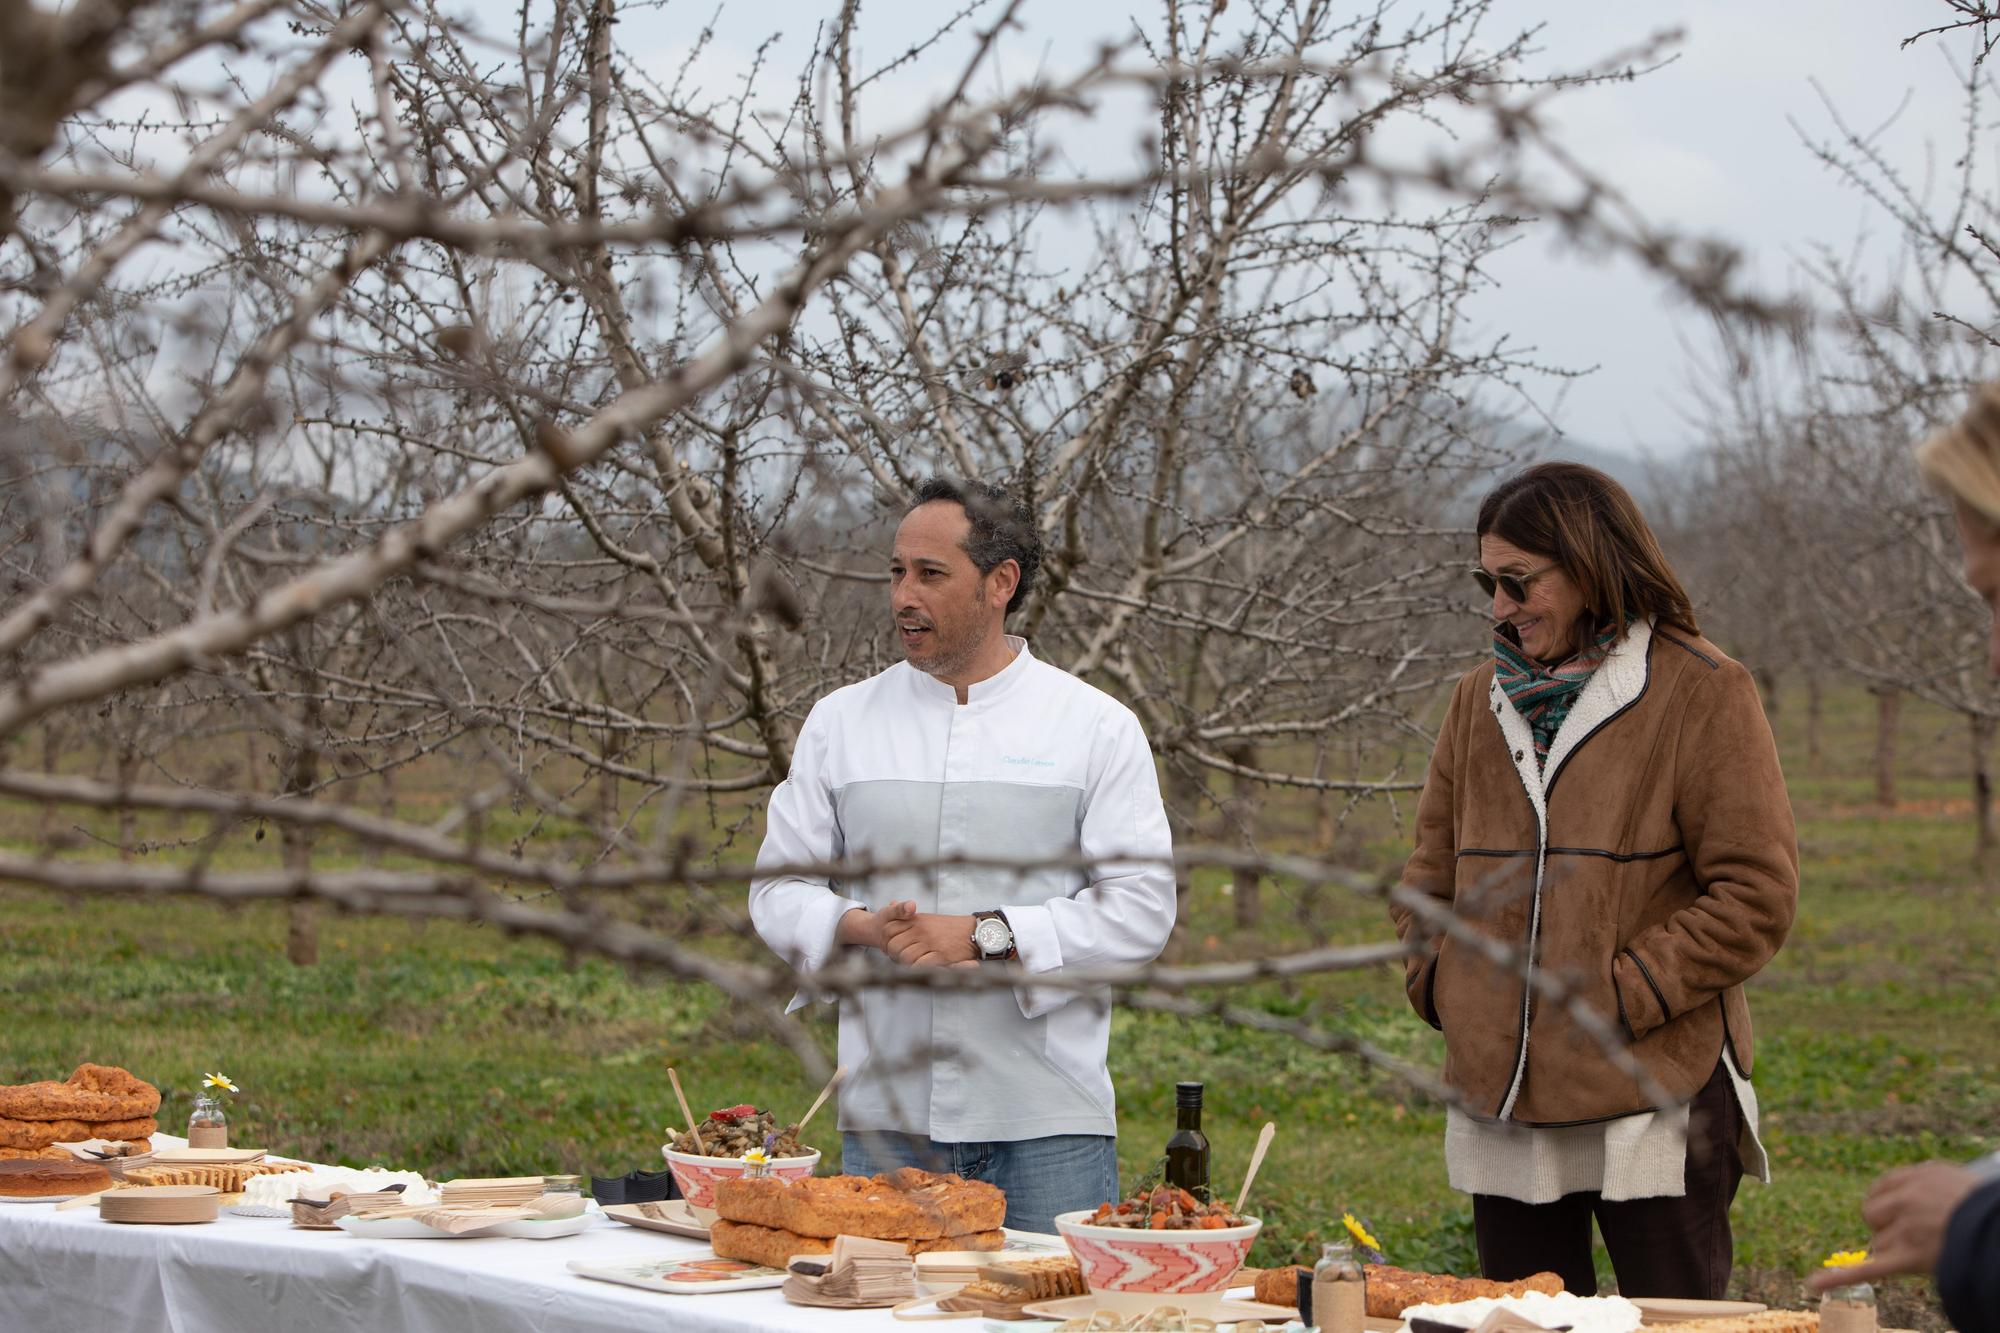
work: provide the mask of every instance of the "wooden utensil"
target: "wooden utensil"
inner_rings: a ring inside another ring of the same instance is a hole
[[[1275,1135],[1276,1127],[1275,1122],[1267,1122],[1260,1132],[1244,1181],[1232,1211],[1240,1217],[1255,1177]]]
[[[699,1129],[679,1082],[676,1069],[670,1065],[668,1070],[669,1076],[679,1107],[687,1124],[695,1146],[696,1152],[701,1155],[706,1155],[704,1146],[700,1136]]]
[[[846,1066],[839,1066],[833,1073],[828,1082],[805,1114],[794,1128],[794,1135],[802,1134],[806,1125],[828,1099],[837,1086],[844,1078],[848,1071]]]

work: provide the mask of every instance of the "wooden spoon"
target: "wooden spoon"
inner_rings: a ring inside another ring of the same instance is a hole
[[[1240,1217],[1252,1184],[1275,1135],[1276,1127],[1275,1122],[1267,1122],[1260,1132],[1244,1181],[1232,1211]]]
[[[679,1106],[694,1142],[697,1154],[702,1155],[706,1154],[697,1123],[682,1090],[675,1068],[670,1066],[668,1070],[671,1083]]]
[[[828,1099],[830,1095],[849,1071],[846,1066],[838,1066],[829,1080],[805,1114],[792,1130],[795,1135],[802,1134],[806,1125]]]

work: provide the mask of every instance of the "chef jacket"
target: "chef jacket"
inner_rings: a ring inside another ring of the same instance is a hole
[[[1031,654],[1024,640],[1009,636],[1013,662],[956,701],[955,688],[904,663],[826,696],[812,709],[798,739],[789,776],[774,792],[748,905],[754,926],[768,946],[804,974],[833,961],[839,918],[850,909],[913,899],[924,913],[1005,912],[1025,974],[1151,961],[1165,945],[1176,915],[1171,839],[1151,753],[1137,716],[1107,694]],[[839,1060],[851,1071],[840,1097],[840,1129],[920,1134],[940,1142],[1012,1141],[1061,1134],[1115,1135],[1115,1100],[1106,1061],[1110,1029],[1109,992],[1039,987],[1025,981],[1012,989],[870,988],[840,999]],[[1093,869],[937,866],[837,881],[822,875],[765,875],[772,868],[861,860],[924,863],[954,857],[1087,860]]]

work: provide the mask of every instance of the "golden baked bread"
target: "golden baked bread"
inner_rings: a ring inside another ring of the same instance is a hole
[[[904,1168],[870,1178],[846,1175],[791,1181],[770,1177],[723,1180],[716,1184],[715,1208],[720,1218],[829,1240],[843,1234],[882,1239],[934,1239],[996,1230],[1002,1226],[1006,1209],[1004,1193],[991,1184]]]
[[[64,1161],[89,1159],[79,1157],[68,1148],[51,1144],[36,1148],[14,1147],[0,1147],[0,1160],[21,1159],[34,1159]],[[137,1140],[117,1141],[108,1141],[111,1155],[117,1157],[135,1157],[150,1153],[152,1149],[150,1138],[142,1138]]]
[[[62,1082],[48,1080],[18,1085],[0,1085],[0,1118],[22,1121],[75,1121],[98,1122],[123,1121],[153,1116],[162,1100],[158,1089],[121,1068],[84,1063]]]
[[[1819,1315],[1813,1312],[1772,1310],[1754,1314],[1723,1318],[1695,1319],[1674,1324],[1674,1333],[1690,1328],[1695,1333],[1818,1333]]]
[[[0,1197],[44,1197],[89,1194],[109,1188],[112,1182],[108,1170],[102,1166],[75,1160],[65,1162],[37,1160],[8,1160],[0,1163]]]
[[[1044,1257],[1005,1263],[998,1262],[982,1266],[980,1281],[1025,1292],[1024,1300],[1033,1301],[1083,1295],[1089,1293],[1078,1260],[1066,1255],[1052,1255]]]
[[[1254,1299],[1258,1302],[1296,1307],[1298,1303],[1297,1292],[1297,1279],[1300,1274],[1310,1274],[1311,1269],[1298,1265],[1291,1265],[1285,1267],[1265,1270],[1257,1274],[1254,1280]]]
[[[148,1117],[102,1122],[90,1122],[68,1119],[46,1120],[24,1120],[0,1117],[0,1147],[38,1148],[57,1143],[75,1142],[96,1138],[119,1140],[147,1138],[158,1130],[157,1121]]]
[[[1396,1318],[1412,1305],[1457,1303],[1466,1300],[1520,1295],[1530,1292],[1557,1294],[1565,1289],[1559,1275],[1545,1271],[1513,1283],[1420,1272],[1394,1266],[1365,1264],[1367,1315],[1378,1318]],[[1254,1280],[1255,1299],[1263,1303],[1297,1306],[1297,1275],[1312,1271],[1304,1266],[1295,1265],[1262,1271]],[[1677,1325],[1674,1333],[1684,1333]]]
[[[1011,1264],[997,1264],[981,1267],[981,1278],[938,1300],[939,1309],[949,1312],[970,1312],[1007,1320],[1022,1318],[1021,1308],[1032,1302],[1089,1294],[1077,1261],[1060,1255]]]
[[[783,1269],[794,1256],[831,1254],[833,1243],[830,1239],[747,1223],[718,1220],[710,1229],[711,1248],[719,1258],[734,1259]],[[997,1229],[963,1235],[901,1240],[912,1254],[940,1251],[974,1250],[997,1251],[1005,1245],[1004,1233]]]
[[[11,1160],[38,1160],[65,1161],[80,1160],[67,1148],[55,1146],[48,1146],[39,1148],[24,1148],[0,1147],[0,1161]]]
[[[1400,1317],[1404,1309],[1414,1305],[1454,1303],[1467,1300],[1521,1295],[1530,1292],[1554,1295],[1565,1290],[1560,1275],[1545,1271],[1517,1281],[1505,1282],[1419,1272],[1388,1265],[1365,1265],[1368,1316],[1383,1318]]]

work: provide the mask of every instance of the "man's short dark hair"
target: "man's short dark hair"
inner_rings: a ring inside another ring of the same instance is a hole
[[[957,502],[965,511],[971,526],[963,547],[983,578],[1005,560],[1015,560],[1020,570],[1019,582],[1002,614],[1012,614],[1026,599],[1043,558],[1043,544],[1030,507],[1001,487],[984,482],[933,476],[916,489],[909,510],[934,501]]]

